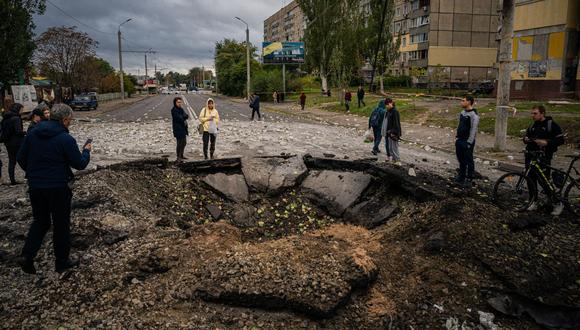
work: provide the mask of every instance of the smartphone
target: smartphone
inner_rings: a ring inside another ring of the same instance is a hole
[[[94,140],[90,138],[88,139],[87,139],[83,147],[87,146],[87,145],[92,143],[93,141]]]

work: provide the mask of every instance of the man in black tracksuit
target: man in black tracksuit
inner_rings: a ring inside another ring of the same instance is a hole
[[[456,154],[459,164],[459,172],[455,180],[458,184],[465,185],[470,184],[470,182],[474,177],[474,167],[473,152],[475,144],[475,140],[478,128],[479,121],[479,117],[475,108],[473,108],[474,100],[473,96],[467,95],[462,99],[461,104],[463,110],[460,114],[456,137]]]
[[[550,169],[546,166],[550,166],[553,155],[557,150],[560,145],[564,144],[564,135],[561,128],[550,116],[546,116],[546,108],[542,105],[537,105],[532,108],[531,116],[534,122],[528,127],[523,141],[526,145],[526,151],[543,151],[544,155],[540,159],[540,164],[545,174],[550,178]],[[527,169],[532,161],[532,156],[526,153],[524,161]],[[530,176],[537,186],[536,171],[532,171]],[[538,206],[534,202],[527,210],[535,210]],[[555,205],[553,210],[557,212],[561,205]],[[549,191],[549,188],[542,185],[544,191]]]
[[[254,92],[250,100],[250,104],[249,106],[252,110],[252,114],[251,119],[253,122],[255,113],[257,113],[258,117],[258,120],[261,120],[260,107],[260,99],[258,95]]]

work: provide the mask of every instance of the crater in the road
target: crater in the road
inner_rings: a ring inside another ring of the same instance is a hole
[[[201,323],[217,327],[259,327],[273,328],[324,327],[334,328],[435,327],[454,322],[474,328],[480,324],[478,311],[496,313],[496,323],[506,327],[533,328],[544,321],[501,316],[496,310],[509,314],[511,310],[498,305],[507,294],[515,302],[530,301],[543,317],[547,307],[573,317],[578,307],[579,234],[574,224],[549,222],[533,231],[512,231],[508,225],[515,215],[504,213],[479,196],[486,193],[485,186],[470,192],[455,190],[445,179],[429,174],[408,175],[408,170],[383,163],[283,155],[271,157],[223,159],[176,164],[160,158],[118,164],[84,174],[77,181],[73,206],[73,247],[83,255],[83,265],[65,282],[46,276],[38,286],[30,287],[28,278],[7,271],[18,247],[7,240],[24,231],[26,222],[12,219],[30,218],[29,207],[6,207],[0,214],[0,229],[4,234],[0,262],[6,265],[0,274],[0,284],[9,288],[0,316],[2,324],[36,324],[60,324],[58,315],[70,315],[66,322],[72,327],[95,326],[175,327]],[[60,314],[46,312],[43,321],[33,302],[44,297],[46,308],[59,304]],[[50,252],[41,256],[40,267],[46,267]],[[543,253],[530,259],[530,251]]]

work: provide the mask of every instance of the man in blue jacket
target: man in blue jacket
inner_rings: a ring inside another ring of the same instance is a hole
[[[382,134],[381,132],[386,110],[385,109],[385,101],[381,99],[369,118],[369,129],[372,128],[374,137],[374,143],[372,151],[372,155],[376,155],[380,152],[379,148],[382,138]]]
[[[88,142],[80,153],[76,140],[69,133],[68,128],[72,119],[72,109],[64,104],[57,104],[52,108],[50,120],[41,122],[34,128],[26,138],[17,156],[18,163],[25,172],[28,180],[30,198],[33,214],[33,221],[30,227],[21,257],[18,262],[23,271],[30,274],[36,274],[34,260],[42,244],[43,239],[50,227],[52,218],[53,234],[53,245],[55,257],[55,270],[60,273],[79,264],[79,260],[70,258],[70,219],[72,192],[68,185],[74,178],[71,167],[78,170],[85,169],[89,163],[92,145]]]
[[[188,129],[188,125],[187,121],[189,117],[183,108],[183,101],[181,97],[175,97],[173,101],[173,107],[171,110],[172,122],[172,126],[173,134],[176,139],[176,147],[177,161],[180,162],[187,159],[184,155],[184,151],[187,143]]]
[[[258,120],[261,120],[260,107],[260,98],[255,91],[252,95],[252,96],[250,99],[250,104],[249,106],[252,110],[252,114],[251,119],[253,122],[254,118],[254,114],[257,113],[258,117]]]

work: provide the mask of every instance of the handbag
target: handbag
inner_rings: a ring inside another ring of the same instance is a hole
[[[200,135],[203,135],[204,130],[204,126],[202,122],[200,120],[200,122],[197,127],[197,130]],[[204,114],[206,110],[204,107]],[[201,118],[201,115],[200,116]]]

